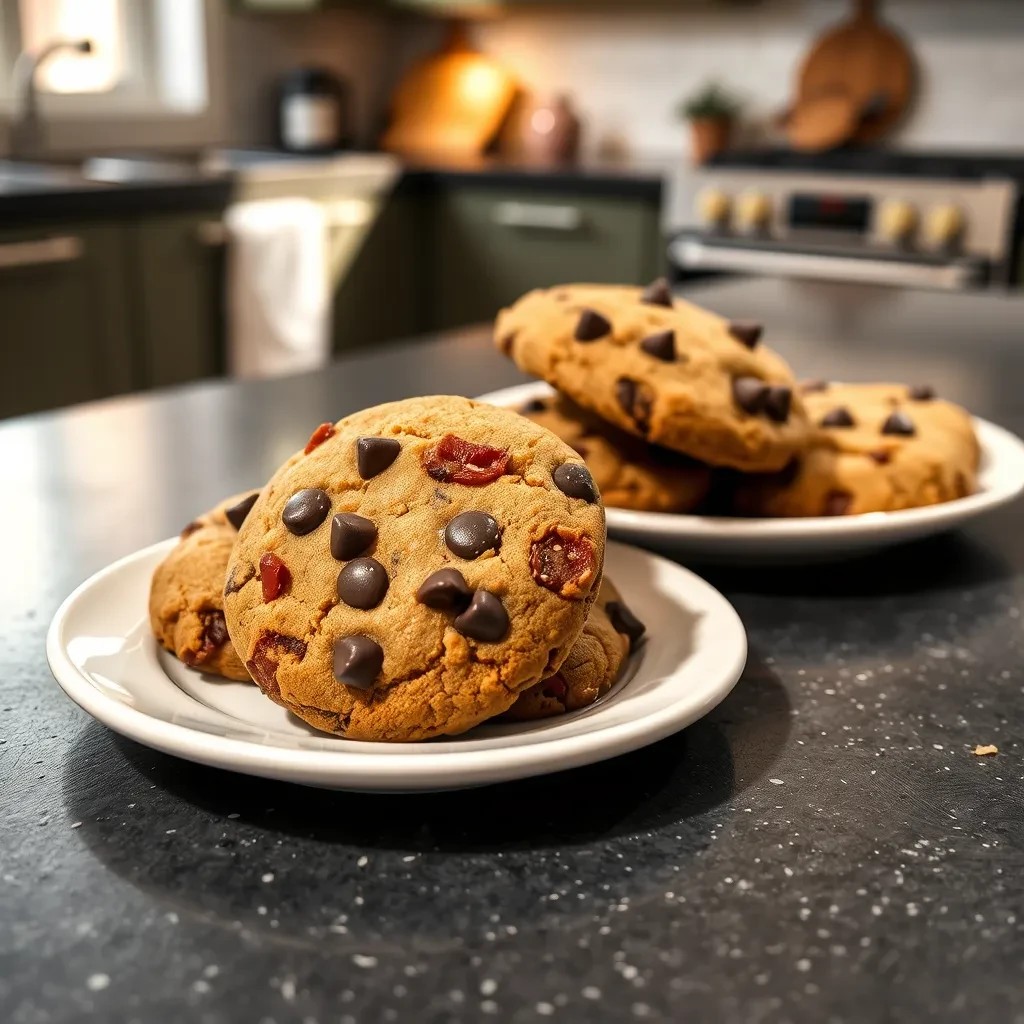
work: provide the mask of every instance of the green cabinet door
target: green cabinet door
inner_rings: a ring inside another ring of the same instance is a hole
[[[333,349],[338,351],[368,344],[413,336],[427,329],[424,313],[424,298],[428,283],[424,269],[428,262],[429,253],[421,226],[424,211],[418,195],[399,193],[388,197],[353,261],[339,282],[333,297]]]
[[[124,287],[124,256],[122,228],[116,225],[62,224],[58,226],[0,230],[0,416],[9,416],[90,400],[130,390],[138,384],[138,369],[131,344],[127,303]]]
[[[432,326],[439,329],[488,320],[502,307],[532,288],[568,282],[641,283],[655,276],[659,265],[659,206],[656,200],[528,191],[506,191],[470,185],[457,185],[440,190],[430,209],[433,256],[427,271],[431,278]]]
[[[128,282],[131,298],[135,340],[139,353],[143,387],[160,387],[223,374],[225,361],[224,296],[225,245],[220,210],[144,217],[127,225],[130,258]]]

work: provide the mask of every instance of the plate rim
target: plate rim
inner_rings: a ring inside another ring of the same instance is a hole
[[[582,734],[512,747],[500,746],[479,750],[430,752],[428,743],[373,745],[394,747],[394,751],[366,754],[350,748],[335,750],[291,748],[216,735],[153,716],[104,694],[66,653],[63,631],[71,612],[103,581],[141,561],[169,549],[179,540],[174,536],[125,555],[89,576],[64,599],[52,618],[46,634],[46,656],[53,677],[66,696],[102,725],[139,743],[188,760],[252,775],[342,789],[409,791],[413,789],[463,788],[561,771],[600,761],[658,741],[703,717],[729,695],[742,675],[748,652],[746,633],[737,611],[719,591],[689,569],[642,548],[609,540],[609,545],[629,550],[635,557],[663,563],[687,577],[688,584],[704,591],[705,600],[717,604],[719,617],[731,631],[729,666],[722,669],[723,682],[700,703],[680,714],[671,703],[652,714]],[[414,766],[416,785],[407,777]],[[452,775],[463,777],[453,788]]]
[[[762,517],[713,516],[635,510],[605,507],[609,528],[631,531],[633,537],[642,533],[691,541],[703,540],[747,542],[849,540],[868,529],[880,544],[891,535],[920,526],[934,527],[935,532],[1013,501],[1024,492],[1024,440],[1005,427],[971,414],[982,452],[991,458],[994,451],[1015,464],[1017,471],[1015,481],[944,502],[915,508],[863,513],[852,516]],[[536,380],[477,395],[475,400],[505,407],[555,391],[547,382]]]

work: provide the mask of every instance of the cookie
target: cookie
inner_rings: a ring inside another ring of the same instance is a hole
[[[605,505],[634,510],[682,513],[694,511],[709,492],[711,476],[709,467],[670,450],[649,444],[608,424],[561,394],[532,401],[520,409],[521,414],[551,431],[573,448],[584,460],[600,490]]]
[[[567,285],[529,293],[497,316],[495,343],[523,370],[542,378],[577,403],[625,432],[683,453],[705,463],[751,471],[780,470],[804,443],[808,427],[800,396],[794,392],[794,379],[784,361],[760,343],[761,326],[746,322],[730,322],[695,305],[673,298],[662,281],[647,289],[592,285]]]
[[[508,720],[533,720],[549,717],[588,706],[607,693],[618,678],[631,649],[639,642],[645,631],[643,624],[634,616],[606,576],[581,634],[574,644],[558,672],[522,693],[504,716]]]
[[[177,544],[155,570],[151,583],[149,609],[152,630],[160,644],[186,664],[209,674],[236,680],[249,680],[249,675],[230,641],[223,611],[223,592],[225,575],[238,527],[255,501],[257,491],[229,498],[185,527]]]
[[[976,490],[979,448],[969,413],[934,396],[933,389],[892,384],[826,384],[814,382],[805,386],[804,398],[813,426],[808,448],[781,474],[761,478],[749,477],[739,480],[734,499],[738,513],[761,516],[828,516],[897,510],[936,504],[967,495]]]
[[[314,435],[318,443],[288,460],[272,477],[240,530],[225,584],[225,614],[230,637],[264,693],[319,729],[362,740],[407,741],[458,733],[508,709],[521,692],[557,671],[582,630],[600,583],[604,550],[604,515],[597,488],[578,455],[555,436],[513,412],[460,398],[430,397],[392,403],[358,413]]]

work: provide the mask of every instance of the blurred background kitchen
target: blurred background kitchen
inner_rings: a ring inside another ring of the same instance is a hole
[[[563,281],[645,282],[664,272],[682,289],[711,275],[757,275],[947,293],[1008,292],[1023,288],[1021,190],[1024,185],[1024,5],[1013,0],[629,0],[506,0],[485,4],[436,0],[0,0],[0,417],[221,375],[266,376],[314,368],[342,350],[484,321],[529,287]]]

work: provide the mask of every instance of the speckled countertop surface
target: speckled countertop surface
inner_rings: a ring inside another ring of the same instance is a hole
[[[807,1021],[1024,1021],[1024,809],[1020,728],[1024,710],[1020,611],[1024,549],[1019,506],[998,512],[961,533],[831,568],[702,570],[738,608],[751,637],[750,665],[732,697],[703,721],[652,748],[565,775],[462,793],[400,797],[337,794],[271,783],[192,765],[116,738],[73,706],[53,684],[42,653],[45,628],[58,603],[75,584],[116,557],[169,534],[222,495],[258,482],[319,422],[372,402],[438,388],[471,394],[517,381],[518,376],[473,332],[355,355],[329,372],[275,383],[207,385],[0,424],[0,456],[5,467],[5,586],[0,589],[0,789],[4,826],[0,864],[0,1018],[7,1022],[266,1022],[622,1020]],[[924,379],[1016,431],[1024,431],[1024,302],[774,283],[709,287],[706,301],[728,314],[764,317],[773,340],[807,375]],[[977,743],[997,744],[996,757],[974,757]]]

